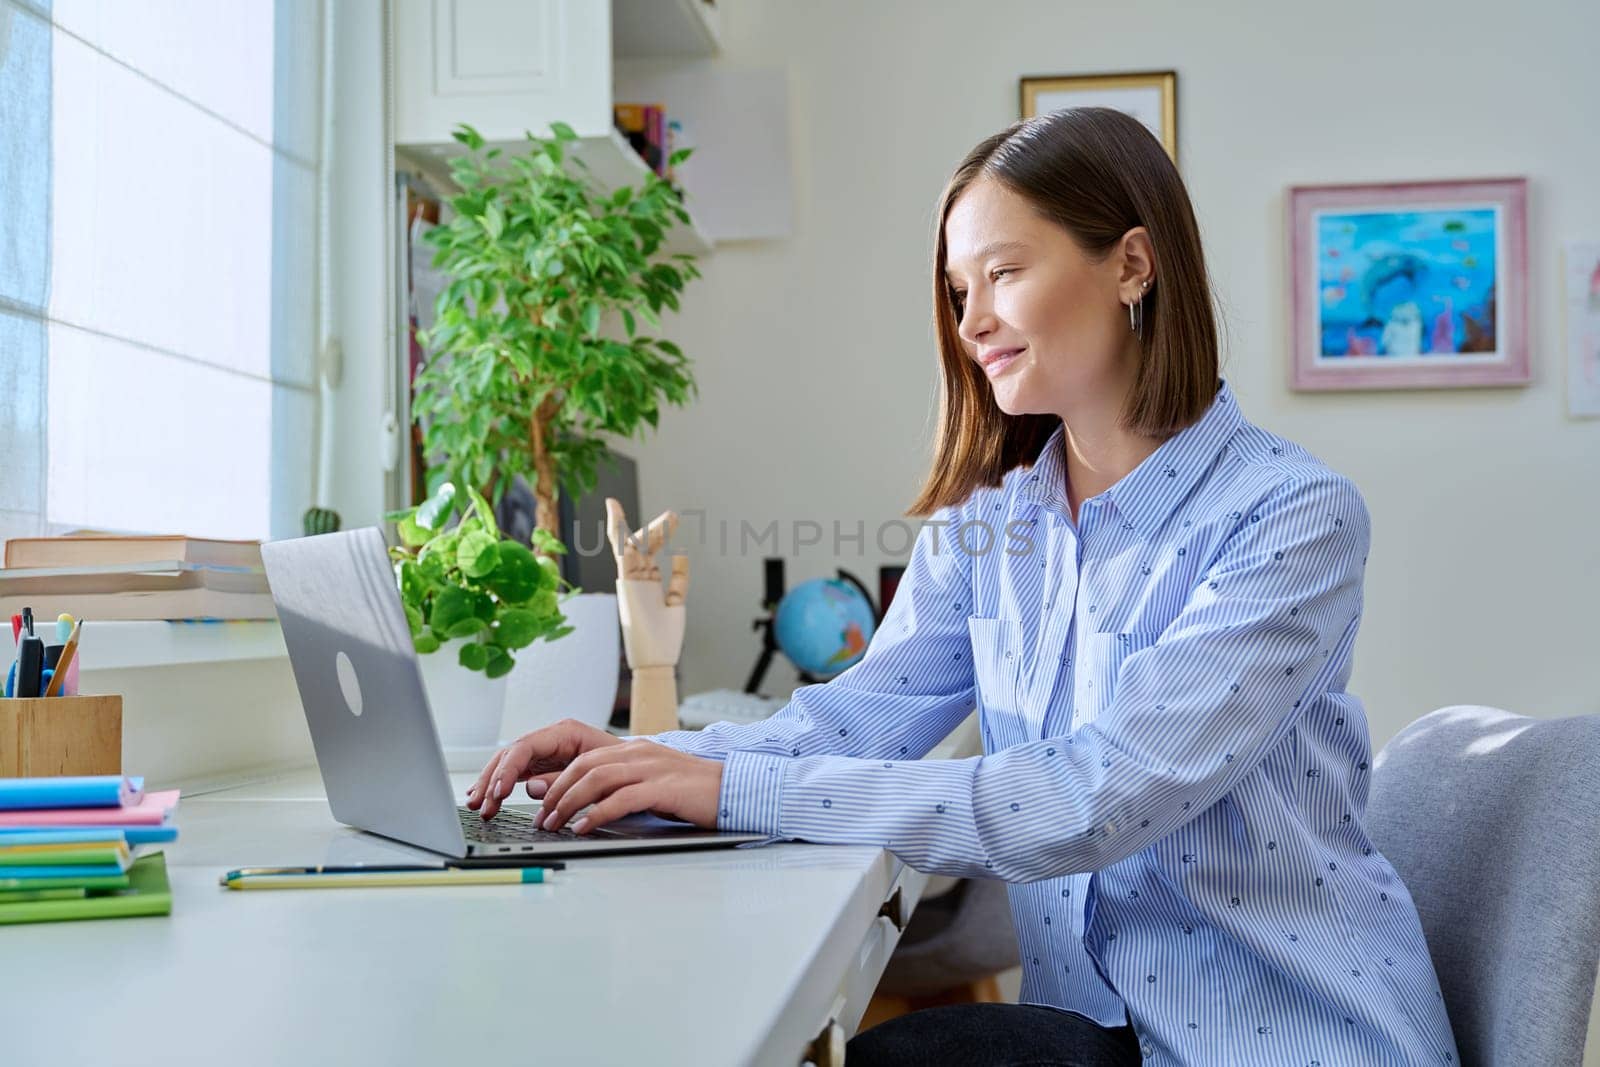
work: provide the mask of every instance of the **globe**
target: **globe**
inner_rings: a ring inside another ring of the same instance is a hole
[[[838,578],[820,578],[803,582],[785,594],[778,604],[774,622],[774,637],[781,651],[801,670],[814,676],[826,678],[840,673],[857,662],[863,656],[874,630],[874,617],[871,603],[856,586]]]

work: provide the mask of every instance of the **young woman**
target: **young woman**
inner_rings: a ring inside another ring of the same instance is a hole
[[[1114,110],[1081,109],[1025,121],[983,141],[959,166],[941,201],[934,267],[934,303],[945,391],[936,460],[912,514],[937,516],[921,530],[899,592],[862,662],[826,685],[806,686],[770,721],[659,735],[638,745],[568,721],[520,738],[487,767],[467,799],[488,818],[522,779],[558,828],[591,803],[577,833],[644,809],[708,825],[815,842],[883,845],[921,871],[1007,881],[1024,973],[1020,1005],[969,1005],[912,1013],[856,1036],[849,1063],[1449,1065],[1457,1052],[1412,898],[1362,828],[1370,778],[1370,740],[1361,702],[1345,691],[1360,616],[1370,520],[1358,490],[1301,448],[1248,423],[1220,377],[1209,282],[1193,212],[1176,168],[1142,124]],[[920,761],[977,703],[985,755],[953,761]]]

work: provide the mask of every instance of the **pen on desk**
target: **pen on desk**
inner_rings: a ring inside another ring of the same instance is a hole
[[[340,870],[323,869],[318,873],[297,872],[291,868],[281,873],[248,873],[251,869],[229,871],[219,877],[219,885],[235,890],[299,888],[318,888],[543,883],[546,879],[546,869],[541,867],[470,869],[454,868],[386,869],[370,867]]]
[[[74,660],[80,639],[81,623],[75,621],[57,662],[53,667],[54,673],[47,688],[43,694],[47,698],[61,695],[68,669]]]

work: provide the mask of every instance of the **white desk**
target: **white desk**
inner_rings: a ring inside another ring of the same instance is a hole
[[[928,880],[882,849],[783,843],[752,849],[574,860],[542,885],[236,892],[217,886],[219,872],[244,865],[428,861],[438,858],[335,824],[315,769],[182,799],[178,810],[179,840],[165,847],[174,906],[170,917],[0,927],[0,1059],[9,1067],[87,1063],[268,1065],[452,1063],[794,1065],[830,1026],[836,1041],[853,1032],[900,933],[880,912],[898,889],[904,922]],[[971,718],[934,755],[964,754],[976,743]],[[452,775],[462,792],[474,776]]]

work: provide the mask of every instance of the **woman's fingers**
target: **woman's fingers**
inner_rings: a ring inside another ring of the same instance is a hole
[[[541,826],[548,830],[559,830],[579,810],[641,780],[639,769],[625,762],[615,761],[601,763],[579,770],[579,765],[585,761],[581,757],[560,774],[562,780],[578,771],[574,780],[553,785],[541,810]]]
[[[534,799],[542,799],[546,794],[549,787],[559,775],[559,771],[535,775],[529,779],[525,788],[528,796]]]
[[[506,750],[501,749],[489,760],[477,780],[468,790],[467,795],[468,799],[467,803],[468,807],[475,809],[481,804],[487,787]]]
[[[524,735],[501,751],[469,795],[468,806],[478,810],[485,820],[495,815],[518,781],[534,771],[547,769],[551,763],[561,766],[563,745],[567,743],[562,724],[556,724]]]
[[[584,834],[610,823],[628,814],[650,810],[659,791],[659,782],[641,781],[619,788],[594,804],[573,826],[574,833]]]

